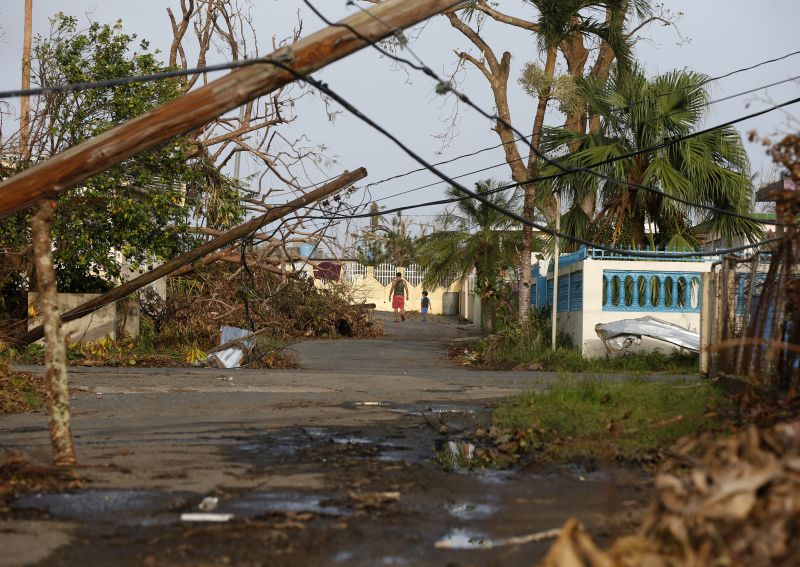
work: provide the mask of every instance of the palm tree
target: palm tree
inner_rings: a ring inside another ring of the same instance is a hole
[[[470,199],[462,199],[455,207],[454,211],[445,213],[438,218],[433,233],[423,238],[417,253],[420,265],[427,271],[422,285],[429,287],[446,287],[456,280],[468,276],[474,269],[476,273],[476,289],[481,297],[481,311],[484,330],[489,332],[493,329],[498,296],[502,283],[501,275],[504,270],[513,269],[519,257],[521,234],[515,221],[481,202]],[[476,192],[484,195],[499,207],[518,211],[519,199],[517,194],[489,193],[500,185],[495,180],[485,180],[476,183]],[[450,188],[447,193],[453,197],[462,197],[462,193],[455,188]]]
[[[731,127],[721,128],[669,145],[670,140],[696,131],[704,119],[708,106],[708,93],[701,85],[708,77],[689,71],[673,71],[648,80],[639,66],[623,69],[617,65],[604,86],[583,85],[590,113],[601,118],[598,132],[582,134],[561,129],[547,129],[544,135],[543,148],[552,155],[573,147],[571,152],[559,158],[564,165],[591,168],[595,171],[636,184],[653,186],[670,195],[740,213],[748,213],[752,202],[752,185],[749,175],[749,162],[739,134]],[[676,249],[696,247],[700,233],[714,233],[729,244],[740,238],[757,238],[761,229],[756,223],[696,207],[686,206],[666,197],[585,174],[571,174],[552,180],[552,189],[560,191],[570,205],[562,218],[562,230],[573,235],[619,245],[638,246],[663,246]],[[597,195],[599,202],[593,219],[579,206],[589,195]],[[549,165],[540,172],[545,176],[561,172],[556,166]],[[591,166],[631,153],[638,154],[596,167]]]

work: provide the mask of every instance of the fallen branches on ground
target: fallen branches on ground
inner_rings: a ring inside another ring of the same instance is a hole
[[[599,550],[576,520],[569,521],[541,565],[548,567],[630,567],[642,565],[661,567],[735,565],[800,565],[800,550],[793,539],[800,530],[800,420],[761,430],[753,426],[735,436],[714,443],[700,459],[688,456],[694,445],[687,443],[675,459],[665,467],[656,479],[656,498],[638,535],[620,538],[606,551]]]
[[[47,396],[46,382],[44,377],[22,372],[13,372],[9,367],[8,363],[3,354],[0,354],[0,415],[14,413],[28,412],[40,409],[46,400]],[[0,344],[0,350],[2,350],[2,344]]]

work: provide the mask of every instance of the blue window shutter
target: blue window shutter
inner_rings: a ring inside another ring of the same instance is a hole
[[[570,283],[569,308],[570,311],[582,311],[583,280],[583,273],[581,271],[571,273]]]

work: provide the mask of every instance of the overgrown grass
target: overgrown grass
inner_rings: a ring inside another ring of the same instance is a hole
[[[640,379],[629,379],[618,382],[602,382],[595,380],[561,379],[545,391],[529,391],[508,400],[497,409],[493,417],[494,424],[500,429],[523,430],[533,429],[542,442],[546,453],[554,459],[567,461],[588,457],[635,459],[651,456],[656,452],[667,448],[681,437],[718,425],[717,416],[729,403],[723,393],[708,383],[685,381],[653,382]]]
[[[633,353],[610,357],[587,358],[573,347],[570,336],[560,332],[557,337],[557,350],[553,352],[551,346],[551,326],[546,312],[532,312],[530,317],[522,323],[516,321],[504,324],[493,334],[474,345],[475,355],[469,358],[476,359],[481,365],[497,369],[528,368],[556,372],[581,372],[598,373],[619,372],[639,374],[657,372],[676,374],[698,374],[698,360],[697,354],[685,354],[675,351],[668,353],[661,351]]]

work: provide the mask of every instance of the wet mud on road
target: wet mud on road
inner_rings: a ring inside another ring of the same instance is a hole
[[[73,371],[72,380],[87,387],[75,399],[75,438],[81,465],[77,472],[89,480],[85,489],[56,494],[31,494],[19,499],[0,515],[0,546],[6,551],[0,564],[81,565],[534,565],[552,541],[508,545],[507,539],[559,527],[569,516],[578,514],[598,539],[622,533],[633,524],[647,495],[648,480],[628,470],[530,467],[507,470],[447,471],[436,461],[437,450],[448,440],[487,424],[491,410],[501,398],[534,385],[529,374],[471,372],[453,368],[442,354],[447,340],[473,331],[447,320],[411,321],[404,327],[387,325],[389,336],[377,341],[317,341],[298,348],[304,368],[298,371],[239,371],[215,372],[149,369],[145,372],[104,370]],[[0,418],[3,442],[45,462],[49,451],[44,414]],[[213,513],[223,522],[183,521],[182,514]],[[435,427],[446,424],[446,435]]]

